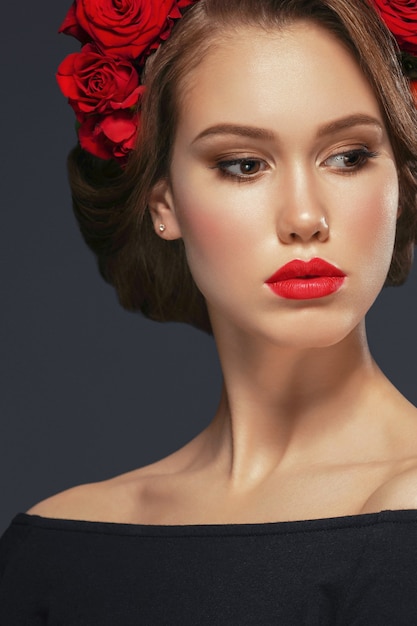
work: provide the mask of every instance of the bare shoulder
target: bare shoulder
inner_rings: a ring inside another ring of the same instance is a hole
[[[165,501],[172,500],[172,485],[177,478],[189,464],[190,458],[194,458],[192,441],[170,455],[151,464],[104,481],[80,485],[59,493],[40,502],[28,510],[27,514],[49,518],[103,522],[126,523],[146,523],[150,519],[159,519],[161,509]]]
[[[384,510],[394,510],[417,509],[417,459],[411,460],[407,468],[393,476],[383,484],[369,497],[360,513],[365,513],[378,512]]]
[[[101,483],[93,483],[76,486],[47,498],[30,508],[27,512],[27,514],[59,519],[94,519],[94,513],[98,508],[100,500],[100,493],[104,493]]]
[[[387,472],[385,479],[368,498],[360,512],[365,513],[371,513],[386,510],[396,510],[417,509],[417,408],[413,405],[392,386],[395,402],[387,404],[392,415],[400,415],[402,419],[395,419],[395,428],[389,432],[388,436],[393,446],[393,455],[397,460],[392,463],[391,469]]]
[[[56,519],[78,520],[100,522],[135,523],[140,516],[138,512],[142,499],[142,494],[154,474],[158,474],[158,467],[150,465],[110,479],[94,483],[82,484],[56,494],[36,504],[28,510],[26,514]]]

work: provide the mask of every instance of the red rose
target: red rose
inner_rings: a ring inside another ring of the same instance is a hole
[[[78,132],[79,141],[82,148],[88,152],[96,156],[106,160],[117,159],[122,165],[130,151],[134,148],[136,136],[138,131],[139,119],[138,114],[126,111],[117,111],[111,115],[101,116],[89,116],[80,126]]]
[[[93,113],[98,114],[110,113],[119,109],[127,109],[136,105],[145,88],[139,85],[139,76],[132,64],[127,60],[103,55],[91,44],[86,44],[80,52],[68,55],[60,65],[58,69],[57,80],[63,93],[68,99],[76,114],[79,121],[83,121],[85,116]]]
[[[87,33],[81,29],[77,21],[75,13],[75,2],[70,8],[63,22],[60,27],[58,32],[63,32],[76,38],[82,43],[87,43],[90,39]]]
[[[417,5],[416,0],[373,0],[373,1],[383,20],[396,38],[401,49],[417,55]]]
[[[411,91],[413,95],[416,105],[417,107],[417,80],[415,80],[411,82]]]
[[[192,4],[197,0],[117,0],[74,0],[74,4],[69,11],[59,31],[74,36],[81,41],[93,41],[104,52],[114,55],[137,59],[158,46],[160,42],[167,38],[172,26],[174,19],[181,17],[180,9]]]

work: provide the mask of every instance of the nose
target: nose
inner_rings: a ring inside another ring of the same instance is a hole
[[[288,244],[297,243],[306,243],[313,241],[325,242],[329,236],[329,221],[322,197],[321,198],[316,180],[299,171],[294,176],[288,177],[280,194],[280,206],[277,217],[277,234],[282,243]]]

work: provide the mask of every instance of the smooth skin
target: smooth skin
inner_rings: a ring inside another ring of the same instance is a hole
[[[196,70],[184,95],[169,179],[158,182],[149,204],[157,235],[165,239],[183,238],[190,269],[207,302],[225,380],[218,410],[209,426],[183,448],[161,461],[105,482],[73,488],[34,506],[29,513],[50,517],[131,523],[162,524],[258,523],[323,518],[374,512],[386,509],[417,509],[417,411],[389,382],[374,363],[366,341],[365,315],[383,286],[392,255],[398,211],[398,178],[391,146],[373,91],[348,51],[332,35],[315,24],[301,22],[276,32],[246,26],[215,45]],[[333,295],[311,300],[290,300],[274,295],[264,281],[280,267],[295,258],[306,260],[320,256],[346,273],[344,285]]]

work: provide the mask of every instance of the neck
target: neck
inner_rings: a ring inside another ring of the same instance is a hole
[[[371,358],[366,338],[365,328],[363,323],[337,345],[323,348],[293,349],[255,343],[229,334],[226,342],[216,337],[224,378],[221,400],[216,416],[204,434],[205,449],[236,488],[251,488],[275,471],[308,466],[320,463],[335,464],[366,462],[370,460],[370,441],[374,441],[380,455],[385,441],[375,442],[376,433],[381,431],[381,424],[377,425],[374,405],[377,397],[382,396],[388,383]]]

